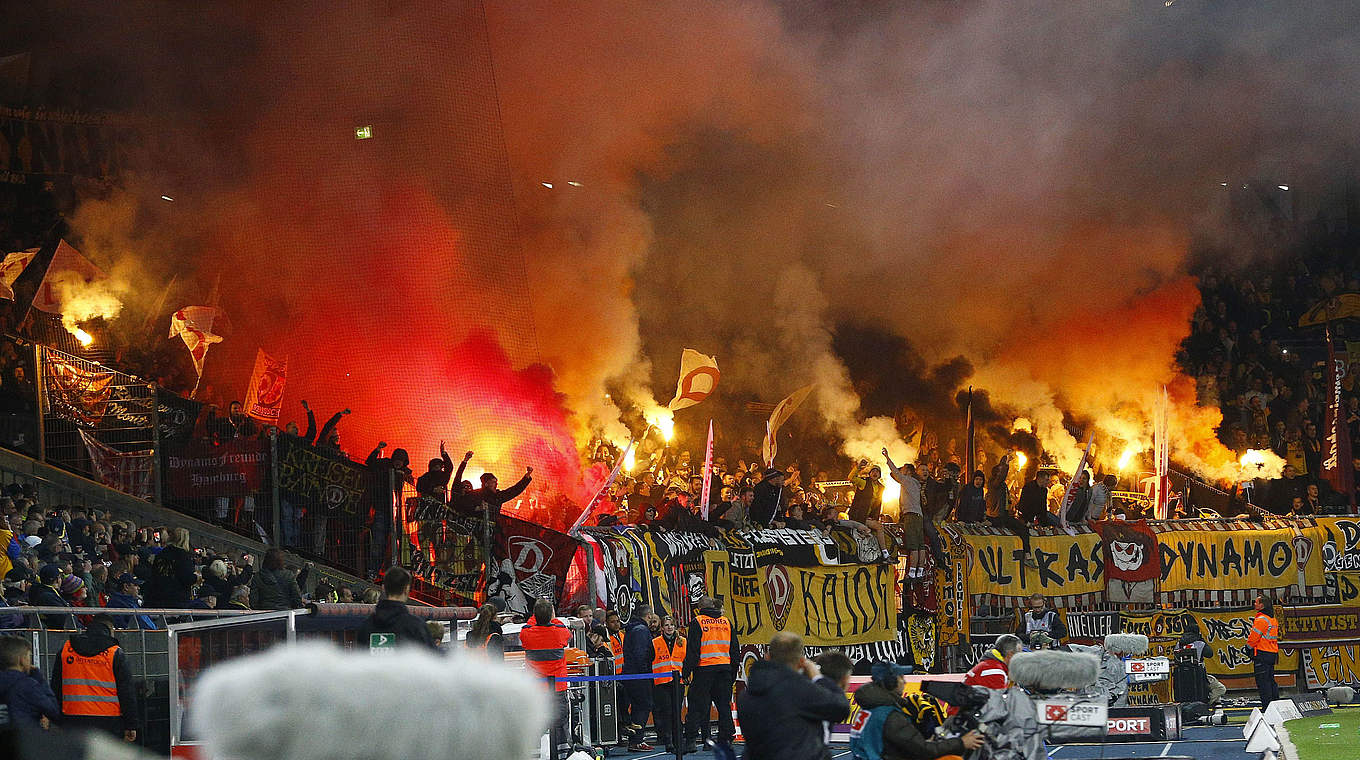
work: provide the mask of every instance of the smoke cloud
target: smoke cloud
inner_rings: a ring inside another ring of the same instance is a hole
[[[242,389],[256,347],[291,356],[288,399],[356,410],[341,430],[356,452],[385,437],[425,452],[460,428],[457,400],[477,398],[480,376],[460,371],[499,346],[511,370],[541,360],[534,397],[564,396],[540,454],[499,446],[495,467],[516,467],[596,431],[620,442],[669,396],[682,347],[717,355],[724,375],[716,397],[677,416],[696,447],[707,416],[718,416],[727,442],[749,442],[760,421],[738,411],[746,400],[770,402],[816,381],[814,412],[844,455],[914,457],[897,406],[932,425],[962,427],[960,392],[970,384],[983,427],[998,445],[1028,445],[1009,423],[1024,415],[1044,452],[1069,469],[1093,431],[1103,465],[1151,444],[1151,418],[1164,385],[1172,398],[1173,460],[1212,477],[1234,475],[1234,455],[1213,441],[1218,411],[1201,407],[1173,357],[1199,299],[1187,263],[1204,244],[1222,245],[1223,182],[1286,184],[1296,216],[1314,207],[1349,152],[1358,91],[1339,86],[1360,61],[1353,3],[1298,4],[1286,14],[1267,3],[932,4],[886,9],[869,4],[748,2],[513,3],[305,3],[298,7],[204,11],[128,3],[174,32],[168,51],[202,50],[187,66],[137,46],[123,65],[145,80],[150,108],[176,129],[179,165],[135,178],[106,202],[153,228],[109,245],[154,272],[182,274],[174,299],[201,299],[215,276],[238,331],[208,358],[218,386]],[[910,355],[898,383],[875,371],[871,335]],[[114,31],[70,25],[90,56],[128,48]],[[511,409],[478,419],[508,440],[524,434],[525,421]],[[169,174],[178,185],[172,218],[154,202]],[[109,236],[105,213],[76,225],[82,237]],[[469,96],[468,85],[495,86],[495,98]],[[356,142],[353,127],[371,123],[375,138]]]

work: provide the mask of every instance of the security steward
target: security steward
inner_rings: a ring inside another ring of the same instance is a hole
[[[113,635],[112,625],[106,617],[96,617],[87,627],[84,633],[73,635],[63,646],[53,666],[51,686],[61,708],[61,728],[66,729],[94,729],[122,736],[129,743],[137,740],[136,700],[131,670],[117,639]]]
[[[1247,640],[1248,647],[1252,654],[1254,674],[1263,709],[1279,698],[1278,686],[1275,680],[1275,668],[1278,657],[1279,645],[1279,626],[1274,614],[1274,606],[1271,600],[1262,595],[1257,595],[1254,604],[1256,614]]]
[[[676,684],[672,682],[680,676],[684,664],[687,647],[687,640],[679,635],[673,616],[663,617],[661,628],[661,634],[653,639],[654,654],[652,672],[656,674],[669,674],[655,679],[653,687],[654,715],[658,740],[664,744],[667,752],[672,752],[679,743],[681,726],[673,724],[675,709]]]
[[[710,596],[700,599],[698,613],[688,627],[683,673],[689,680],[687,717],[685,726],[686,752],[697,752],[700,726],[707,733],[710,705],[716,706],[718,718],[718,743],[729,746],[736,734],[732,715],[732,701],[735,667],[739,657],[737,640],[733,632],[730,620],[724,616],[718,602]]]
[[[567,683],[556,679],[567,677],[567,665],[566,652],[571,636],[570,630],[561,620],[556,618],[553,604],[544,598],[535,601],[532,619],[520,630],[519,637],[527,665],[531,670],[549,681],[549,687],[552,691],[554,713],[550,726],[550,741],[553,759],[566,758],[569,752],[567,725],[568,712]]]

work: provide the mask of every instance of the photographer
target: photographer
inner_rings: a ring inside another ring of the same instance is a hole
[[[931,760],[947,755],[959,755],[978,748],[985,742],[982,735],[974,729],[957,738],[936,740],[926,739],[919,728],[904,711],[908,706],[902,695],[900,676],[911,669],[880,661],[871,665],[872,680],[855,691],[854,700],[861,712],[856,714],[851,724],[850,745],[854,760]]]

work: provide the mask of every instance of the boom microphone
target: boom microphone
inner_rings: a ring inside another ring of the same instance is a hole
[[[1044,650],[1018,653],[1011,658],[1008,668],[1010,680],[1025,688],[1042,691],[1071,690],[1085,689],[1096,683],[1099,675],[1100,662],[1096,655],[1058,650]]]

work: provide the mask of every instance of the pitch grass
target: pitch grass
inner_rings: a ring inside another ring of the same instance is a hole
[[[1354,709],[1334,710],[1333,714],[1292,720],[1285,723],[1291,741],[1298,752],[1298,760],[1346,760],[1352,758],[1360,758],[1360,710]],[[1323,724],[1340,724],[1340,728],[1318,728]]]

